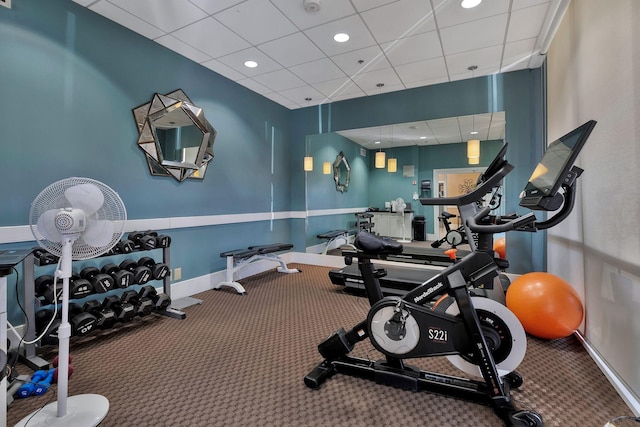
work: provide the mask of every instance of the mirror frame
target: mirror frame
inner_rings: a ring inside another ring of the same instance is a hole
[[[138,147],[144,152],[150,173],[156,176],[170,176],[181,182],[187,179],[204,179],[208,164],[214,158],[213,147],[217,132],[205,118],[203,109],[194,105],[188,97],[180,88],[165,95],[155,93],[151,101],[133,109],[133,113],[139,136],[137,142]],[[184,113],[202,133],[202,138],[198,144],[198,152],[195,163],[183,164],[179,162],[169,161],[165,162],[161,147],[153,124],[156,119],[179,109]]]
[[[350,167],[347,159],[342,150],[335,158],[333,165],[333,176],[336,187],[336,190],[342,193],[347,192],[350,180]],[[344,182],[341,182],[341,174],[340,167],[344,165],[346,169],[346,174]]]

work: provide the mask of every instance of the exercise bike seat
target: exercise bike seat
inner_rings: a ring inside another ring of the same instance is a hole
[[[400,254],[403,250],[403,246],[402,244],[390,239],[385,239],[365,231],[359,232],[354,241],[354,246],[366,254],[375,255]]]

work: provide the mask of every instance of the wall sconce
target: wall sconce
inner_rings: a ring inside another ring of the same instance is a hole
[[[309,156],[305,156],[304,159],[304,171],[308,172],[313,171],[313,157]]]
[[[332,173],[332,166],[331,162],[324,162],[323,165],[323,173],[324,175],[328,175]]]
[[[479,157],[468,157],[468,164],[471,165],[475,165],[479,164]]]
[[[384,152],[380,151],[377,151],[375,155],[375,168],[382,169],[384,169],[386,165],[386,157]]]
[[[395,173],[397,170],[397,159],[395,158],[389,158],[388,160],[387,169],[389,173]]]

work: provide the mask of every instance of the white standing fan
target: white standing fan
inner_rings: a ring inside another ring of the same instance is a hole
[[[32,203],[30,214],[30,224],[33,235],[41,247],[60,258],[59,268],[55,275],[62,278],[62,317],[58,332],[59,347],[58,384],[58,401],[52,403],[24,418],[17,426],[50,426],[97,426],[108,414],[109,402],[105,397],[95,394],[85,394],[68,397],[68,375],[69,341],[71,334],[71,328],[68,317],[69,295],[69,279],[72,273],[72,261],[90,259],[106,253],[119,241],[123,233],[126,219],[126,212],[124,204],[116,192],[107,186],[93,179],[72,177],[55,182],[41,192]]]
[[[402,239],[397,241],[404,243],[411,242],[411,240],[406,240],[405,227],[406,229],[404,217],[405,214],[406,204],[403,198],[397,198],[395,201],[395,208],[396,212],[400,211],[402,218]]]

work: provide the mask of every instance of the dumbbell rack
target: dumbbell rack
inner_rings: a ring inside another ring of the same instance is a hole
[[[26,330],[25,337],[25,341],[32,341],[36,338],[35,321],[36,304],[28,303],[34,299],[35,291],[35,278],[34,280],[35,257],[31,253],[23,262],[24,293],[25,309],[27,324],[31,326]],[[21,356],[22,361],[33,370],[47,369],[49,363],[36,355],[36,343],[33,344],[25,344],[23,352]],[[186,318],[186,314],[182,311],[172,308],[170,305],[165,311],[155,313],[182,320]],[[171,278],[168,274],[163,280],[163,292],[171,298]],[[162,254],[163,262],[170,267],[170,247],[158,248],[162,250]],[[135,251],[138,252],[143,252],[147,250]],[[100,258],[111,256],[106,255]]]

